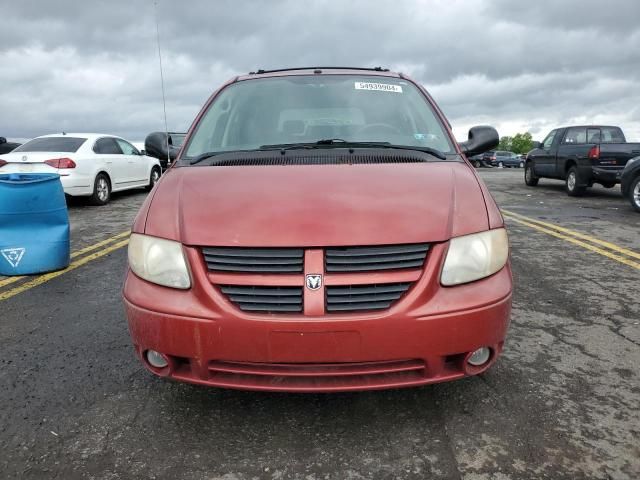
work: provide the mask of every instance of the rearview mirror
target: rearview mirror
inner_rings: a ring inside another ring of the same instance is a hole
[[[459,146],[463,153],[468,157],[489,151],[497,146],[499,142],[499,136],[497,131],[493,127],[487,126],[475,126],[470,129],[468,135],[468,140],[465,142],[460,142]]]

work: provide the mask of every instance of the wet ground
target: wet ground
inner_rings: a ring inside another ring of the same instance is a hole
[[[271,394],[210,389],[163,381],[150,375],[133,356],[119,294],[126,261],[126,248],[116,248],[117,239],[89,251],[90,260],[63,274],[31,287],[27,278],[0,287],[0,425],[0,478],[125,479],[135,478],[182,479],[426,479],[640,479],[640,218],[621,197],[618,189],[595,188],[579,200],[565,196],[560,182],[542,180],[537,188],[524,187],[521,170],[486,169],[480,171],[500,206],[507,211],[516,286],[512,322],[504,354],[494,368],[482,376],[416,389],[329,395]],[[75,201],[70,207],[74,252],[126,231],[146,194],[142,191],[117,195],[108,207],[90,207]]]

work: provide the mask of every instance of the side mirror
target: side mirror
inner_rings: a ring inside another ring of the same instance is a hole
[[[140,155],[144,156],[146,155],[146,151],[143,149],[140,150]]]
[[[537,141],[533,141],[532,144],[532,149],[537,149],[542,147],[542,143]]]
[[[468,135],[468,140],[465,142],[460,142],[459,146],[463,153],[468,157],[489,151],[497,146],[499,142],[499,136],[497,131],[493,127],[487,126],[475,126],[470,129]]]
[[[7,139],[4,137],[0,137],[0,144],[2,144],[7,143]]]

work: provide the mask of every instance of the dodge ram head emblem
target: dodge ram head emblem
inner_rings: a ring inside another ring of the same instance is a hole
[[[319,289],[322,285],[322,275],[318,274],[307,274],[306,277],[306,284],[307,288],[311,290],[315,290]]]

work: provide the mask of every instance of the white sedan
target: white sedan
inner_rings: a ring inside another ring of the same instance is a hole
[[[59,173],[65,193],[72,196],[88,196],[93,204],[103,205],[109,202],[112,192],[143,187],[151,189],[160,177],[161,173],[160,163],[157,159],[144,155],[128,141],[115,136],[100,134],[72,133],[41,136],[27,142],[9,153],[0,155],[0,174],[11,173]]]

